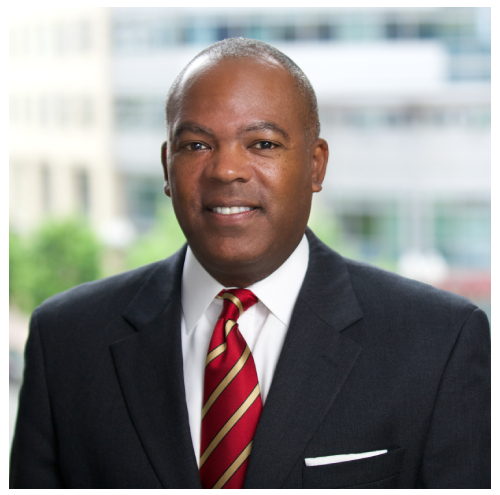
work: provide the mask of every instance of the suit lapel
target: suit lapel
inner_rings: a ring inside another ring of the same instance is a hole
[[[162,485],[166,488],[201,488],[199,476],[191,439],[184,387],[181,339],[180,335],[181,317],[181,300],[180,293],[182,269],[185,255],[185,247],[173,257],[162,262],[135,296],[123,314],[124,318],[136,328],[136,333],[111,345],[111,351],[126,404],[133,423],[153,467]]]
[[[361,345],[339,333],[363,316],[351,284],[347,268],[341,257],[322,244],[309,230],[310,258],[308,270],[295,307],[267,400],[262,413],[254,440],[245,483],[246,488],[277,488],[281,487],[319,425],[332,405],[361,351]]]

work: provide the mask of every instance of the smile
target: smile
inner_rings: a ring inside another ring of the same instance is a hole
[[[239,207],[236,206],[232,207],[219,207],[211,208],[213,212],[225,215],[231,215],[240,213],[248,211],[255,209],[256,208],[248,207]]]

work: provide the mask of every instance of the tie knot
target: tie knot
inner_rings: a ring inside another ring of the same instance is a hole
[[[245,289],[233,289],[229,290],[222,290],[216,297],[219,299],[223,299],[224,306],[219,318],[237,320],[243,313],[245,311],[258,302],[258,299],[252,291]]]

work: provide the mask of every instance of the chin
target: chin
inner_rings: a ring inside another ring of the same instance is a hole
[[[236,243],[226,242],[217,244],[209,242],[201,246],[195,246],[191,245],[192,250],[204,268],[213,276],[220,281],[221,276],[228,277],[247,278],[248,275],[251,279],[258,272],[265,270],[266,260],[269,254],[269,249],[261,246],[257,249],[247,243],[243,245]]]
[[[210,260],[212,261],[213,265],[222,268],[230,268],[238,272],[238,268],[254,264],[261,264],[263,259],[265,257],[266,251],[242,250],[237,251],[233,250],[226,250],[220,249],[210,254]]]

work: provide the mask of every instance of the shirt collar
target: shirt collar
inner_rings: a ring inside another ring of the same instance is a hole
[[[298,246],[286,261],[274,272],[266,278],[248,287],[269,310],[285,325],[289,326],[292,312],[306,273],[309,259],[309,245],[305,234]],[[200,264],[188,246],[185,259],[182,279],[181,300],[186,330],[188,334],[193,330],[216,296],[224,287],[209,274]]]

